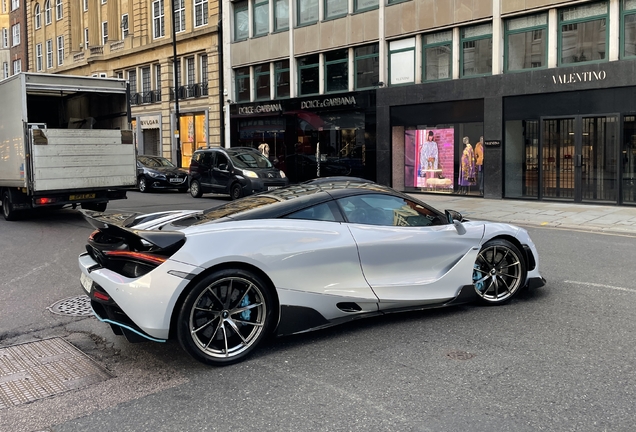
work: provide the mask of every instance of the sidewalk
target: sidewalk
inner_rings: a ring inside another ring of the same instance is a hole
[[[419,194],[411,193],[411,195],[427,203],[440,210],[450,209],[458,211],[468,219],[476,219],[505,222],[522,225],[529,225],[553,227],[620,234],[629,234],[636,235],[636,206],[610,206],[583,204],[575,204],[547,201],[488,199],[474,197],[434,194]]]

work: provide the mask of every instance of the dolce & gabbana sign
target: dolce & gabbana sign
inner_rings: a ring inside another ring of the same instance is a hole
[[[244,115],[264,113],[268,113],[279,112],[283,110],[282,106],[279,102],[278,104],[265,104],[252,106],[238,107],[238,115]]]
[[[552,76],[553,83],[558,85],[580,83],[596,81],[602,81],[606,79],[607,77],[606,71],[602,70],[600,71],[576,72],[572,73],[568,73],[553,75]]]
[[[337,97],[331,98],[306,101],[301,101],[301,109],[305,109],[318,108],[339,106],[354,105],[356,104],[356,100],[354,96],[348,97]]]

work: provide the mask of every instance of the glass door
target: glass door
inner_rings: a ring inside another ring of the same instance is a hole
[[[618,166],[617,162],[619,133],[619,122],[618,115],[605,115],[601,116],[577,116],[561,118],[542,118],[541,169],[541,188],[542,198],[578,202],[618,202]]]

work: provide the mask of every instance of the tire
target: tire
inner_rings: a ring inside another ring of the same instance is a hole
[[[145,193],[150,191],[151,188],[148,186],[147,181],[145,177],[139,177],[138,182],[138,188],[141,193]]]
[[[233,201],[234,200],[241,198],[242,194],[242,188],[240,184],[238,183],[233,183],[230,187],[230,197]]]
[[[92,210],[98,212],[102,212],[106,211],[107,206],[107,202],[102,202],[98,203],[82,203],[81,206],[82,209]]]
[[[487,242],[480,251],[475,263],[473,273],[473,284],[479,300],[482,304],[497,305],[507,303],[524,285],[527,273],[527,269],[524,256],[515,245],[504,239],[495,239]]]
[[[212,273],[196,284],[186,297],[179,311],[177,326],[177,337],[184,350],[195,359],[205,364],[221,366],[232,364],[243,360],[253,351],[271,330],[274,303],[270,289],[266,283],[251,272],[239,269],[227,269]]]
[[[190,184],[190,193],[192,197],[196,198],[200,198],[202,195],[202,190],[200,184],[197,180],[193,180]]]
[[[18,211],[14,210],[9,191],[5,191],[2,196],[2,205],[3,215],[6,221],[13,221],[18,220]]]

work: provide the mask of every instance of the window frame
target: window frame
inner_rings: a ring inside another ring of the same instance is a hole
[[[129,34],[129,15],[130,14],[126,13],[121,15],[121,33],[122,39],[125,39]]]
[[[450,80],[453,78],[453,36],[452,31],[445,31],[423,34],[421,41],[422,48],[421,52],[422,60],[422,74],[421,79],[423,83],[430,82],[434,82]],[[448,78],[427,79],[427,60],[426,51],[427,49],[443,47],[444,46],[450,46],[450,61],[448,74]],[[426,36],[441,35],[445,33],[450,33],[450,40],[446,40],[437,42],[426,43]]]
[[[460,78],[470,78],[488,76],[492,76],[493,42],[492,23],[488,23],[484,24],[480,24],[472,26],[468,26],[460,28],[460,39],[459,43],[460,51],[460,57],[459,68]],[[464,43],[482,41],[484,40],[490,40],[491,49],[490,54],[490,72],[486,73],[478,73],[466,75],[464,71]],[[468,29],[480,27],[490,25],[490,33],[476,36],[464,37],[464,31]]]
[[[569,7],[565,7],[558,9],[557,14],[557,67],[604,63],[609,61],[609,0],[602,0],[601,1],[576,5]],[[590,22],[600,20],[605,22],[605,58],[597,60],[589,60],[578,62],[563,63],[562,58],[562,33],[563,35],[562,27],[565,25],[580,24]],[[562,20],[561,17],[563,12],[569,9],[574,9],[577,7],[583,7],[596,5],[605,4],[606,8],[606,11],[604,15],[596,15],[578,19],[566,20]]]
[[[57,50],[57,65],[60,66],[64,64],[64,35],[59,35],[61,36],[57,36],[56,40]]]
[[[14,75],[19,73],[22,71],[21,64],[21,59],[15,59],[17,60],[13,60],[13,73]]]
[[[547,69],[549,44],[548,17],[547,12],[542,13],[519,16],[504,21],[504,73],[514,73],[534,70]],[[509,45],[508,43],[510,35],[533,32],[533,38],[535,30],[542,30],[545,36],[544,41],[544,52],[543,66],[535,68],[531,67],[517,70],[509,70],[508,66],[509,50]],[[526,17],[540,16],[545,15],[546,20],[545,24],[525,27],[515,30],[508,30],[509,23],[515,19]]]
[[[235,93],[234,91],[235,102],[251,102],[251,74],[250,67],[241,67],[234,69]],[[239,97],[239,80],[245,80],[248,89],[247,93],[248,95],[246,99]],[[248,73],[243,73],[246,71]]]
[[[289,4],[287,0],[273,0],[273,12],[274,26],[273,31],[276,32],[288,31],[290,27],[290,16],[288,4]],[[278,27],[278,7],[279,2],[287,6],[287,25],[283,27],[284,26]]]
[[[252,7],[252,37],[256,37],[263,36],[269,34],[269,0],[253,0]],[[265,10],[267,16],[266,25],[266,30],[263,32],[257,32],[257,21],[256,17],[257,13],[257,8],[258,10],[262,9]]]
[[[233,38],[235,42],[247,40],[249,37],[249,11],[248,0],[244,0],[233,4]],[[237,18],[239,14],[245,14],[246,19],[247,23],[246,27],[245,36],[239,37],[238,33],[239,31],[237,22],[239,22]]]
[[[301,27],[313,25],[319,22],[319,18],[320,4],[320,0],[296,0],[296,28]],[[300,14],[301,16],[301,11],[300,4],[304,1],[308,2],[311,1],[315,1],[316,5],[316,16],[315,20],[303,22],[301,24]]]
[[[254,93],[254,100],[256,101],[271,100],[271,76],[272,78],[270,62],[262,64],[254,65],[253,83]],[[259,78],[263,77],[267,75],[268,81],[268,93],[266,97],[259,97],[258,90],[258,84]],[[257,67],[263,67],[262,71],[257,72]]]
[[[350,54],[348,48],[344,48],[327,52],[323,54],[324,61],[323,64],[324,88],[324,93],[327,94],[340,93],[349,91],[349,60]],[[330,79],[329,78],[328,70],[328,66],[338,65],[343,63],[346,67],[346,88],[343,90],[329,90],[328,88]],[[339,51],[346,51],[346,55],[344,59],[331,60],[327,61],[327,55],[332,54]]]
[[[20,24],[19,22],[11,26],[11,47],[15,47],[20,45],[21,41],[21,33]]]
[[[52,39],[48,39],[47,41],[46,39],[46,54],[47,58],[46,62],[47,66],[47,70],[53,68],[53,44]]]
[[[7,62],[3,62],[3,79],[5,79],[9,77],[9,63]]]
[[[620,34],[619,38],[620,44],[620,59],[632,59],[636,58],[636,49],[634,55],[627,56],[625,53],[626,41],[626,18],[629,16],[636,16],[636,2],[634,2],[633,8],[626,8],[626,3],[631,0],[621,0],[620,9],[621,7],[620,20]],[[635,48],[636,46],[636,39],[634,42]]]
[[[320,94],[320,54],[309,54],[296,58],[298,78],[297,89],[297,96],[300,97],[316,95]],[[318,85],[316,93],[302,93],[301,89],[302,87],[302,71],[305,70],[312,69],[315,68],[317,72]],[[315,56],[318,62],[304,65],[300,65],[300,59]]]
[[[20,4],[19,0],[11,0],[11,11],[15,11],[15,10],[19,9],[20,5]]]
[[[40,73],[43,69],[43,50],[42,43],[38,43],[35,48],[36,54],[36,71]]]
[[[372,85],[368,87],[358,87],[358,60],[365,60],[373,58],[377,58],[378,71],[377,69],[378,78],[379,80],[379,46],[378,42],[373,44],[370,44],[354,47],[353,51],[354,71],[354,90],[371,89],[377,87]],[[362,48],[366,47],[374,45],[377,47],[377,52],[373,54],[366,54],[358,56],[356,55],[356,51],[358,48]]]
[[[154,0],[151,5],[152,7],[152,39],[159,39],[165,37],[165,9],[164,0]],[[157,14],[154,13],[157,12]]]
[[[108,21],[103,21],[101,27],[101,37],[102,45],[106,45],[108,41]]]
[[[379,1],[385,1],[383,0],[375,0],[377,4],[373,6],[359,7],[358,4],[360,0],[353,0],[353,13],[361,13],[377,9],[379,8]]]
[[[2,28],[2,35],[1,33],[2,40],[2,44],[1,46],[6,49],[7,48],[9,48],[9,29],[7,28]]]
[[[346,5],[345,12],[337,14],[335,14],[332,16],[328,16],[328,4],[329,0],[323,0],[323,8],[324,14],[323,21],[327,21],[336,19],[344,17],[348,15],[349,14],[348,5],[349,4],[348,0],[337,0],[342,2]]]
[[[291,69],[289,59],[284,59],[286,60],[281,60],[274,62],[274,99],[286,99],[291,97],[291,83],[289,82],[287,83],[287,87],[289,91],[289,95],[280,95],[279,93],[278,76],[281,74],[286,72],[288,74],[288,78],[291,78],[290,73],[291,75]],[[287,67],[278,67],[279,63],[287,62]],[[290,79],[287,80],[290,81]]]
[[[42,27],[41,12],[41,8],[39,2],[35,4],[34,11],[34,26],[36,30],[41,28]]]
[[[137,93],[138,93],[137,78],[137,70],[135,69],[130,69],[125,71],[126,73],[127,80],[129,84],[130,94],[133,95]],[[130,79],[132,75],[133,79]]]
[[[171,0],[171,8],[174,3],[175,8],[173,11],[173,19],[178,25],[175,26],[175,33],[180,33],[186,31],[185,13],[186,15],[185,4],[185,0]]]
[[[414,36],[406,38],[390,41],[388,43],[388,87],[397,87],[407,85],[413,85],[416,81],[416,41]],[[413,81],[401,83],[392,84],[392,55],[396,54],[411,51],[413,56]],[[391,43],[409,40],[409,39],[413,39],[413,46],[411,47],[400,48],[392,50],[391,47]]]
[[[208,0],[194,0],[194,5],[193,9],[194,17],[194,28],[198,28],[204,26],[208,24],[208,13],[209,9]],[[201,21],[199,25],[198,21],[198,12],[201,8]]]
[[[50,25],[52,22],[52,14],[50,0],[45,0],[44,6],[45,12],[44,10],[45,20],[45,25]]]
[[[56,0],[55,10],[56,12],[56,21],[62,20],[64,15],[63,10],[63,4],[62,0]]]

